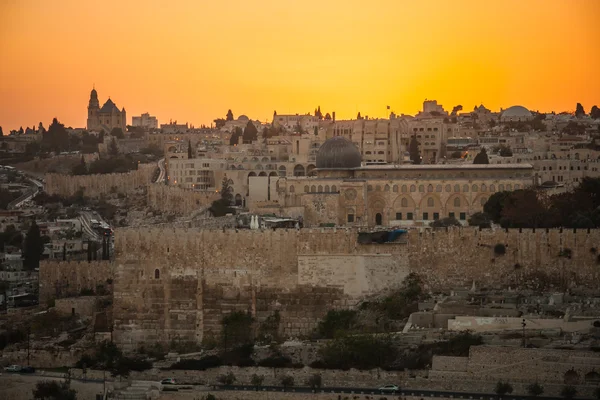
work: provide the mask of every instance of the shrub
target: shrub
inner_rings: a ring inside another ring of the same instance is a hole
[[[247,344],[252,342],[252,325],[254,320],[250,314],[242,311],[236,311],[224,316],[222,320],[222,338],[223,346],[226,350],[230,346],[234,347]]]
[[[483,341],[482,337],[478,335],[474,335],[469,332],[464,332],[457,335],[444,342],[436,343],[432,354],[438,355],[462,357],[468,356],[470,347],[473,346],[482,345]]]
[[[224,375],[220,375],[217,379],[217,381],[223,385],[229,386],[233,384],[236,380],[236,379],[235,375],[231,372],[228,372],[228,373]]]
[[[513,390],[513,387],[507,382],[498,381],[495,388],[495,393],[499,395],[511,394]]]
[[[94,296],[95,294],[93,289],[86,288],[82,288],[80,292],[80,296]]]
[[[235,348],[229,351],[225,351],[220,355],[224,365],[236,366],[243,367],[254,366],[255,364],[254,360],[252,359],[252,355],[254,351],[254,344],[247,344]]]
[[[198,360],[192,359],[184,359],[172,365],[171,365],[170,369],[193,370],[198,370],[202,371],[207,369],[214,368],[221,366],[222,362],[221,358],[215,355],[211,355]]]
[[[565,248],[559,252],[559,257],[564,257],[570,259],[571,259],[572,255],[572,250],[568,248]]]
[[[392,363],[396,358],[397,350],[393,345],[389,337],[385,336],[359,335],[354,335],[336,339],[328,343],[319,350],[319,354],[324,366],[331,369],[342,369],[346,370],[352,368],[360,369],[364,370],[379,367],[385,367]]]
[[[217,399],[213,394],[209,394],[203,399],[206,400],[217,400]]]
[[[251,380],[251,384],[257,388],[257,389],[262,386],[264,380],[264,376],[255,374],[253,374]]]
[[[285,375],[280,378],[280,381],[285,390],[289,388],[294,386],[294,379],[293,377],[288,375]]]
[[[538,396],[544,393],[543,385],[542,387],[538,382],[534,383],[533,383],[527,386],[527,393],[532,396]]]
[[[321,374],[313,374],[312,376],[308,378],[306,384],[314,390],[318,390],[321,388],[322,384],[322,378]]]
[[[318,323],[318,332],[322,337],[330,339],[335,337],[340,333],[350,331],[352,330],[357,322],[357,312],[354,310],[330,310],[323,319]]]
[[[564,398],[567,399],[572,399],[577,395],[577,391],[575,387],[570,385],[568,385],[562,388],[560,395]]]
[[[506,246],[504,245],[505,244],[499,243],[494,246],[494,253],[497,255],[504,255],[506,252]]]
[[[459,227],[463,225],[455,218],[453,217],[447,217],[445,218],[439,219],[434,221],[430,223],[430,226],[436,228],[441,228],[454,226],[458,226]]]
[[[76,400],[76,391],[70,388],[69,383],[65,382],[47,381],[37,382],[35,389],[33,391],[33,398],[42,400],[47,399],[75,400]]]
[[[491,226],[491,222],[492,222],[490,217],[487,213],[483,212],[478,212],[474,214],[469,218],[468,222],[470,226],[476,226],[482,228],[490,228]]]
[[[258,362],[258,366],[262,367],[273,368],[288,368],[292,366],[292,362],[290,358],[280,355],[276,355],[263,359]]]

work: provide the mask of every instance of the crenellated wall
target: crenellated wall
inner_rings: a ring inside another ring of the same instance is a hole
[[[83,188],[85,196],[96,197],[103,194],[116,193],[127,193],[141,186],[148,186],[156,168],[156,164],[139,164],[137,170],[124,173],[110,174],[76,175],[46,174],[45,177],[46,182],[44,186],[45,192],[51,195],[55,194],[63,196],[69,196],[73,195],[81,188]]]

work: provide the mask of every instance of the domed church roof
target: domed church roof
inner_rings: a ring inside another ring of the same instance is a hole
[[[526,108],[522,106],[513,106],[503,111],[502,116],[503,117],[531,117],[532,115],[530,111]]]
[[[353,143],[341,136],[336,136],[325,141],[320,147],[316,156],[316,168],[327,169],[333,168],[344,169],[356,168],[361,166],[361,155],[359,150]]]

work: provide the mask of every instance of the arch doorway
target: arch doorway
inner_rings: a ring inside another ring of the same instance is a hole
[[[235,197],[235,205],[239,207],[240,206],[242,206],[242,196],[240,194],[236,194]]]
[[[377,213],[375,217],[375,221],[376,225],[382,225],[382,215],[381,213]]]

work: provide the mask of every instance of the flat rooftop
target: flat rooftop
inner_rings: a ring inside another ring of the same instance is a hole
[[[316,170],[344,170],[363,171],[386,170],[503,170],[526,169],[533,169],[532,164],[523,163],[518,164],[427,164],[423,165],[405,164],[394,164],[370,165],[353,168],[341,168],[315,169]]]

